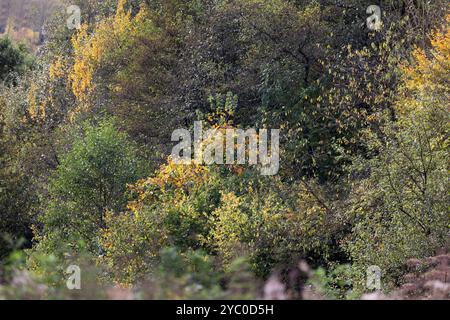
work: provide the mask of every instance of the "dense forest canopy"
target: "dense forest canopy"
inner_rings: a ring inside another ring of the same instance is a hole
[[[420,282],[418,273],[435,268],[433,283],[439,283],[448,268],[449,218],[450,7],[447,0],[401,0],[397,1],[333,0],[143,0],[1,1],[0,10],[0,104],[0,298],[37,298],[41,299],[114,298],[112,290],[133,290],[136,298],[205,298],[358,299],[375,289],[367,286],[368,269],[381,271],[383,295],[400,297],[449,298],[450,292]],[[180,165],[172,156],[175,129],[195,130],[195,123],[224,137],[231,129],[237,132],[259,129],[279,130],[279,169],[275,175],[262,175],[259,164],[230,163],[225,165],[194,162]],[[83,290],[68,290],[66,268],[76,265],[82,269]],[[78,11],[65,9],[71,5],[79,9],[81,25],[72,28],[68,22]],[[285,292],[275,297],[269,292],[276,282]],[[411,272],[411,259],[422,265]],[[380,18],[372,7],[380,7]],[[38,10],[31,14],[32,3]]]

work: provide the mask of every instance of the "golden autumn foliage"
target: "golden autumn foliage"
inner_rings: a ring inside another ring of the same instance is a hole
[[[413,64],[403,68],[405,80],[404,87],[405,91],[398,107],[399,113],[409,113],[412,111],[427,108],[446,107],[450,112],[450,15],[447,15],[447,21],[448,25],[441,30],[436,30],[430,35],[431,49],[427,50],[418,47],[413,53]]]
[[[102,243],[108,250],[103,260],[109,265],[117,281],[122,284],[133,284],[140,278],[150,272],[158,258],[160,250],[174,241],[174,237],[179,237],[180,244],[184,242],[196,242],[197,234],[176,234],[176,230],[180,232],[192,232],[196,230],[201,232],[201,225],[205,218],[204,213],[198,208],[197,197],[205,186],[211,183],[213,178],[208,167],[196,164],[188,165],[175,164],[169,157],[167,164],[162,165],[152,177],[141,180],[129,187],[134,199],[128,203],[127,211],[123,213],[109,213],[106,218],[106,227],[102,233]],[[178,222],[187,225],[175,227]]]
[[[190,165],[175,164],[169,156],[167,164],[162,165],[157,172],[156,176],[141,180],[134,185],[130,186],[130,190],[136,194],[136,200],[129,203],[128,208],[135,215],[139,215],[140,210],[142,210],[144,206],[158,200],[158,198],[168,192],[172,192],[174,197],[175,202],[182,199],[188,189],[191,192],[205,184],[211,179],[209,168],[206,166],[194,163]]]
[[[50,65],[49,70],[49,75],[51,80],[54,80],[62,78],[67,74],[67,66],[63,58],[59,56],[58,55]]]
[[[114,56],[126,56],[126,52],[132,48],[134,41],[150,28],[152,28],[152,22],[144,4],[137,15],[132,16],[130,12],[125,10],[126,0],[119,0],[115,15],[104,19],[96,24],[93,32],[90,32],[90,26],[83,24],[78,32],[72,39],[74,63],[68,79],[73,93],[78,100],[81,108],[89,108],[88,101],[90,95],[96,88],[96,83],[94,79],[98,70],[103,67],[121,67],[122,61],[115,61]],[[115,91],[121,91],[120,87],[115,86],[110,90]],[[118,72],[117,77],[120,77],[119,69],[115,71]],[[119,65],[112,65],[115,63]]]

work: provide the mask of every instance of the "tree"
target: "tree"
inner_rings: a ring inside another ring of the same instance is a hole
[[[29,247],[32,239],[32,233],[31,228],[32,218],[29,213],[30,205],[36,200],[29,188],[30,182],[29,178],[21,173],[15,163],[11,163],[8,152],[10,152],[8,144],[2,139],[2,135],[0,133],[0,264],[3,259],[13,249],[25,247]],[[0,130],[2,130],[1,122],[0,118]]]
[[[362,176],[369,175],[354,187],[351,199],[352,205],[350,212],[356,222],[353,228],[353,233],[347,245],[356,269],[362,277],[367,267],[376,265],[382,268],[386,279],[395,282],[403,274],[406,261],[412,258],[421,258],[430,256],[449,245],[448,216],[449,190],[450,186],[448,157],[450,122],[449,111],[450,101],[448,77],[450,70],[450,30],[447,26],[446,30],[433,32],[431,38],[432,47],[427,52],[422,49],[415,50],[413,54],[414,62],[404,68],[402,87],[395,106],[398,120],[394,122],[389,121],[381,128],[382,135],[370,131],[365,136],[369,153],[374,154],[373,158],[354,162]]]
[[[59,165],[49,183],[48,191],[49,197],[44,213],[40,219],[43,225],[43,229],[39,236],[40,242],[39,247],[54,249],[63,244],[76,248],[80,244],[85,245],[90,252],[97,253],[102,250],[98,242],[99,231],[105,226],[104,218],[107,211],[119,212],[124,209],[126,202],[126,192],[127,184],[133,182],[138,178],[139,166],[135,148],[124,133],[119,132],[112,121],[101,121],[97,127],[86,124],[83,129],[81,137],[75,138],[72,148],[67,154],[61,157]]]

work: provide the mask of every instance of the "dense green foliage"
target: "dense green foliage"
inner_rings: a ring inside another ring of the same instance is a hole
[[[75,139],[69,152],[60,158],[58,168],[48,183],[48,200],[39,221],[43,224],[42,239],[39,244],[40,248],[44,247],[49,252],[55,252],[62,243],[76,248],[78,242],[82,242],[91,252],[100,252],[101,248],[98,243],[98,231],[105,226],[104,216],[107,211],[119,211],[125,207],[126,201],[125,193],[127,185],[137,179],[139,166],[135,150],[124,134],[118,132],[113,123],[109,122],[103,122],[94,127],[88,126],[82,130],[81,136]]]
[[[89,280],[88,297],[108,295],[101,287],[117,285],[138,290],[140,298],[254,298],[262,296],[262,287],[278,277],[286,287],[286,298],[302,297],[301,274],[305,271],[317,293],[335,299],[356,298],[366,291],[366,269],[371,266],[381,267],[386,292],[402,284],[408,259],[431,256],[449,248],[449,204],[450,10],[446,1],[381,1],[383,26],[377,31],[366,28],[368,0],[327,1],[247,0],[202,1],[116,0],[100,1],[77,0],[85,21],[79,30],[68,30],[63,13],[57,12],[46,21],[46,40],[40,49],[34,69],[27,69],[28,59],[23,50],[4,39],[0,41],[0,79],[16,78],[0,87],[0,256],[5,272],[0,281],[0,297],[28,297],[27,292],[8,284],[16,271],[34,285],[45,284],[45,290],[30,297],[79,298],[78,294],[64,290],[65,268],[72,263],[82,265]],[[278,176],[262,177],[257,167],[238,165],[175,164],[170,156],[172,131],[181,128],[192,129],[194,121],[202,121],[205,129],[280,128],[280,170]],[[27,240],[28,250],[22,251],[20,238]],[[307,273],[301,260],[317,271]]]
[[[0,81],[11,81],[11,77],[15,74],[20,74],[26,71],[26,69],[30,67],[31,63],[31,59],[29,55],[28,51],[24,45],[14,45],[9,38],[5,37],[0,37]]]
[[[11,165],[15,147],[8,137],[8,132],[6,123],[7,111],[3,96],[0,100],[0,210],[0,261],[11,249],[22,245],[24,240],[31,240],[30,221],[30,217],[27,212],[30,209],[27,204],[26,198],[31,196],[27,185],[29,180],[16,170],[18,169]],[[9,38],[5,37],[0,37],[0,81],[6,85],[15,82],[16,78],[21,75],[29,69],[31,65],[31,58],[25,46],[13,44]]]

